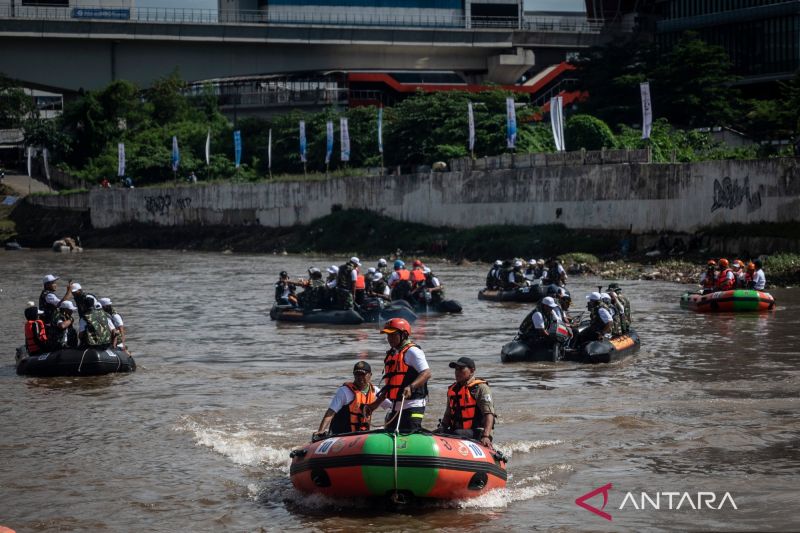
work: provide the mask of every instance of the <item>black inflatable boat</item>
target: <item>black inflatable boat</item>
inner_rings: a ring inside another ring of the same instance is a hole
[[[64,349],[46,353],[29,356],[24,347],[17,348],[16,361],[16,371],[18,375],[38,376],[42,377],[59,376],[80,376],[99,375],[120,372],[131,372],[136,370],[136,364],[132,356],[120,349],[97,350],[92,348],[84,349]]]
[[[631,329],[628,334],[608,339],[590,342],[578,348],[564,347],[556,344],[531,346],[524,341],[514,340],[504,345],[501,350],[501,362],[535,361],[546,362],[555,362],[561,360],[590,364],[614,362],[637,352],[641,344],[638,335],[635,330]]]

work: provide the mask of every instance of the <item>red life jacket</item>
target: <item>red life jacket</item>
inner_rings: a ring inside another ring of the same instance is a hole
[[[717,282],[717,288],[723,291],[727,290],[731,290],[735,288],[735,279],[728,279],[728,274],[733,272],[729,267],[720,272]]]
[[[410,271],[410,276],[412,281],[416,284],[417,284],[421,283],[425,281],[425,275],[423,271],[418,269],[413,269],[415,270]]]
[[[355,285],[355,290],[365,290],[365,279],[364,275],[359,274],[357,277]]]
[[[486,383],[484,380],[475,380],[465,384],[454,383],[448,389],[448,407],[450,415],[451,427],[454,429],[472,429],[479,426],[482,422],[482,415],[477,407],[477,403],[471,392],[475,386]]]
[[[371,415],[365,415],[363,407],[375,401],[376,396],[372,386],[370,385],[367,395],[357,388],[352,381],[344,384],[354,393],[354,400],[348,404],[349,422],[351,432],[358,431],[367,431],[370,429]]]
[[[398,275],[398,279],[392,282],[391,288],[393,288],[402,281],[406,281],[410,280],[410,272],[406,269],[402,268],[395,271]]]
[[[39,353],[47,343],[47,337],[43,320],[28,320],[25,325],[25,332],[26,348],[29,354]]]
[[[392,401],[397,401],[401,398],[403,389],[414,381],[419,374],[415,369],[407,365],[404,358],[407,351],[412,347],[419,347],[413,343],[408,341],[398,352],[393,349],[388,350],[384,362],[384,371],[382,379],[385,383],[384,388],[387,392],[386,398]],[[412,391],[411,399],[424,398],[427,394],[427,384],[423,388]]]

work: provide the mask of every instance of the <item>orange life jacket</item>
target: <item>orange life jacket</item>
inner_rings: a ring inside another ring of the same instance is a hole
[[[410,272],[406,269],[402,268],[395,271],[398,275],[398,279],[392,282],[391,287],[393,288],[402,281],[406,281],[410,280]]]
[[[359,274],[356,281],[355,286],[355,290],[365,290],[365,279],[364,275]]]
[[[25,325],[25,332],[26,348],[29,354],[39,353],[47,343],[47,337],[43,320],[28,320]]]
[[[717,288],[720,290],[731,290],[735,288],[735,278],[731,280],[727,278],[728,274],[733,271],[729,268],[728,268],[721,271],[718,277],[717,284]]]
[[[415,269],[411,271],[410,272],[410,276],[412,281],[416,284],[417,284],[421,283],[425,281],[425,275],[423,271],[419,269]]]
[[[407,351],[412,347],[418,347],[417,345],[409,341],[397,351],[393,349],[388,350],[384,362],[384,370],[382,379],[385,383],[383,389],[387,391],[386,398],[392,401],[397,401],[401,398],[403,389],[414,381],[419,374],[415,369],[407,365],[404,358]],[[427,383],[423,388],[412,391],[411,399],[423,398],[427,396]]]
[[[466,384],[462,385],[456,382],[448,388],[448,406],[451,424],[452,429],[472,429],[482,423],[482,417],[480,412],[477,408],[477,403],[471,391],[477,385],[487,383],[482,380],[473,380]]]
[[[376,396],[371,384],[366,394],[355,386],[353,382],[349,382],[344,384],[354,393],[354,400],[347,405],[347,409],[341,409],[339,413],[346,412],[348,417],[346,422],[349,426],[348,432],[361,431],[367,431],[370,429],[371,415],[366,415],[363,409],[365,405],[375,402]]]

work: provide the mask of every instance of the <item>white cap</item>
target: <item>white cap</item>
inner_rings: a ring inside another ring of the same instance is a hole
[[[542,299],[542,304],[551,307],[555,307],[558,305],[552,297],[546,297]]]
[[[431,269],[427,266],[423,268],[423,272],[424,274],[428,274],[431,273]]]
[[[500,266],[502,265],[502,261],[500,260],[496,260],[494,263],[495,266]]]
[[[110,298],[101,298],[100,297],[99,302],[103,307],[110,306],[112,305],[112,302]]]
[[[382,258],[380,258],[377,263],[380,266],[386,266],[387,264],[387,263],[386,259]]]
[[[52,292],[48,292],[45,297],[45,301],[47,304],[54,305],[58,305],[60,301],[60,299],[56,294]]]
[[[360,266],[360,261],[358,257],[353,256],[353,257],[350,258],[350,262],[357,266]]]
[[[371,274],[376,272],[376,268],[375,267],[371,267],[369,268],[368,268],[367,272]]]
[[[602,295],[598,292],[592,292],[586,296],[586,300],[589,301],[599,301],[602,299]]]
[[[382,279],[383,275],[381,274],[383,273],[377,272],[372,275],[372,280],[375,281]]]
[[[521,267],[523,265],[522,261],[518,260],[515,260],[514,263],[514,267]]]
[[[44,275],[43,280],[42,279],[43,284],[47,284],[57,280],[60,278],[52,274]]]
[[[537,262],[537,264],[541,264],[541,265],[545,264],[545,260],[543,259],[538,259]]]
[[[59,304],[59,308],[74,311],[77,309],[75,305],[72,301],[66,300]]]
[[[536,260],[534,259],[529,259],[528,264],[530,265],[534,265],[536,264]]]
[[[72,292],[76,292],[82,290],[82,286],[77,282],[73,282],[70,288],[71,293]]]
[[[334,274],[338,273],[338,266],[332,265],[327,268],[327,272],[331,273],[329,274]]]
[[[611,299],[610,295],[606,292],[602,292],[604,293],[601,293],[601,298],[604,300],[609,300]]]

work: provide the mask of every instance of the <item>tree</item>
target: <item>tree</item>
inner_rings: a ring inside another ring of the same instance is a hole
[[[581,114],[572,116],[568,119],[565,129],[565,142],[567,147],[571,150],[578,150],[582,148],[589,150],[599,150],[603,148],[614,148],[616,145],[616,140],[614,134],[606,123],[599,119],[589,115]]]

